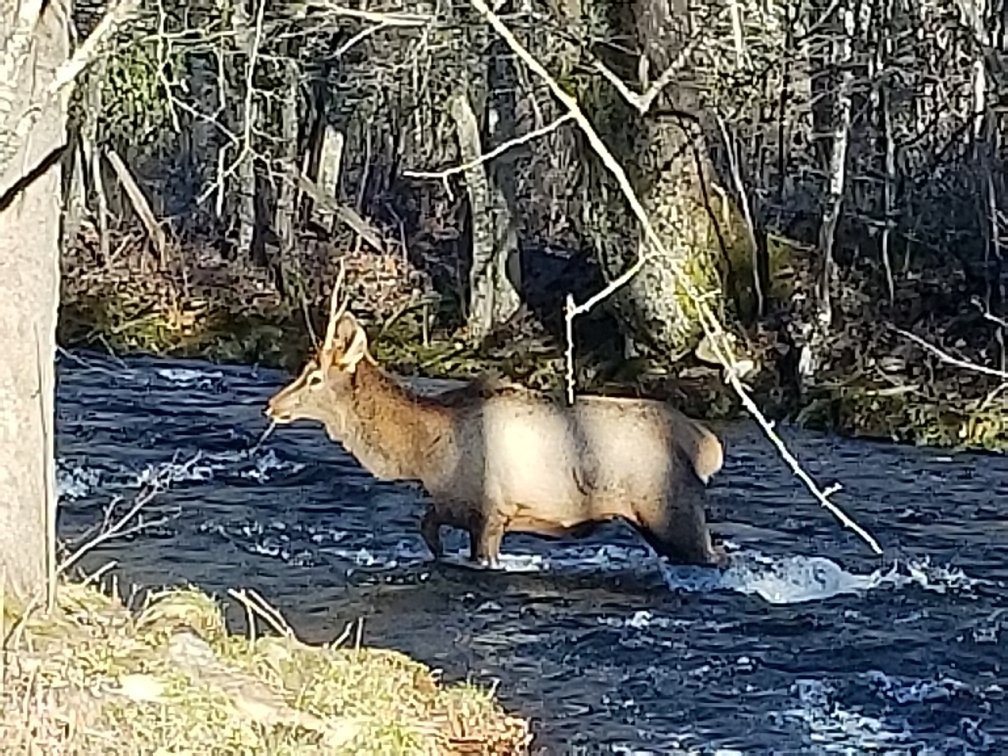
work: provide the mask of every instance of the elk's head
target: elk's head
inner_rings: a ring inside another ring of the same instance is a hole
[[[342,266],[331,296],[329,319],[324,339],[296,379],[273,395],[268,401],[265,413],[270,420],[278,424],[285,424],[304,419],[315,420],[324,423],[330,436],[342,436],[345,431],[347,415],[353,399],[353,378],[362,360],[375,364],[368,350],[367,338],[363,328],[351,314],[346,312],[347,302],[338,305],[339,293],[344,277],[344,270]]]

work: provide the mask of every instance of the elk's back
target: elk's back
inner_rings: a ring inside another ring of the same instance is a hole
[[[562,526],[571,526],[589,517],[602,518],[627,514],[630,507],[644,500],[661,500],[669,490],[681,490],[682,486],[706,481],[722,464],[722,450],[717,438],[700,424],[658,401],[581,396],[571,408],[527,395],[493,397],[460,416],[455,438],[469,461],[468,480],[481,480],[483,497],[511,509],[510,515],[551,520]]]

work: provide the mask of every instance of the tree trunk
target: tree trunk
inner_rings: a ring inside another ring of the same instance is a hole
[[[60,157],[66,138],[66,98],[43,99],[56,67],[68,57],[69,38],[57,5],[45,4],[37,24],[18,26],[7,3],[0,19],[0,38],[6,45],[0,53],[0,200],[0,366],[0,576],[7,590],[22,596],[45,586],[48,570],[52,568],[55,512],[54,450],[55,334],[59,296]],[[28,129],[25,115],[38,106],[37,119]]]
[[[677,358],[697,345],[701,331],[694,303],[678,283],[676,268],[683,271],[698,294],[715,294],[720,302],[725,286],[722,280],[732,260],[749,260],[751,256],[744,220],[735,203],[719,185],[706,145],[701,98],[688,62],[654,101],[649,111],[642,115],[606,83],[596,101],[586,104],[603,136],[628,173],[635,190],[670,255],[666,258],[650,248],[622,198],[593,158],[587,162],[585,196],[582,205],[582,236],[595,244],[595,254],[609,279],[619,276],[641,256],[648,258],[641,271],[609,301],[624,327],[628,342],[654,354]],[[686,4],[675,0],[642,0],[629,4],[608,1],[607,9],[614,36],[634,35],[640,57],[612,52],[604,58],[605,65],[631,87],[643,93],[686,50],[695,31]]]
[[[517,240],[506,199],[491,179],[483,165],[478,163],[482,150],[477,118],[467,96],[459,92],[449,100],[448,109],[456,125],[462,163],[470,165],[464,172],[469,201],[472,226],[472,256],[469,280],[469,307],[467,324],[470,337],[477,343],[486,337],[494,327],[511,316],[520,304],[517,293],[507,274],[509,262],[517,260]]]
[[[278,104],[282,144],[279,159],[279,179],[277,183],[271,224],[277,236],[278,249],[274,264],[278,280],[281,284],[281,294],[292,304],[298,304],[305,296],[305,278],[300,266],[300,258],[294,254],[297,217],[297,178],[300,170],[299,147],[298,93],[299,89],[299,69],[296,61],[289,59],[283,65],[285,89],[284,95]]]
[[[227,152],[226,165],[237,159],[241,160],[237,168],[235,185],[228,190],[236,198],[237,242],[240,255],[249,255],[256,264],[266,264],[261,235],[257,233],[257,186],[254,156],[246,153],[246,143],[251,143],[253,128],[257,119],[257,105],[253,99],[247,99],[242,85],[228,81],[229,91],[224,96],[233,131],[242,137],[242,144],[234,145]],[[234,52],[245,56],[247,66],[253,54],[254,37],[250,32],[254,24],[243,1],[232,4],[231,29],[240,48]]]
[[[494,324],[505,322],[520,307],[523,283],[521,279],[522,262],[517,227],[515,156],[505,153],[486,165],[490,189],[491,212],[494,226]],[[509,50],[505,42],[493,33],[489,53],[487,80],[487,98],[484,116],[483,150],[490,152],[517,137],[516,117],[517,111],[516,95],[518,84]],[[499,12],[512,12],[514,2],[502,6]]]

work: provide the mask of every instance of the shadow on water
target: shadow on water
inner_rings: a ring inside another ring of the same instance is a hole
[[[1008,744],[1008,591],[1008,460],[997,456],[951,453],[846,440],[785,428],[787,441],[819,480],[845,484],[837,500],[888,548],[885,562],[876,560],[809,498],[752,426],[745,424],[717,429],[726,441],[726,468],[711,487],[711,521],[733,552],[726,572],[664,565],[626,525],[608,524],[583,541],[551,541],[515,534],[505,538],[501,573],[431,564],[418,531],[422,494],[414,485],[377,482],[310,423],[278,429],[254,454],[248,452],[264,428],[263,402],[287,378],[277,372],[182,361],[130,360],[125,367],[82,353],[59,364],[58,443],[61,536],[72,539],[94,524],[113,495],[129,498],[154,474],[172,475],[172,486],[149,505],[145,516],[171,518],[149,532],[108,544],[87,557],[88,570],[115,558],[121,585],[155,586],[191,582],[222,596],[228,587],[252,587],[282,610],[303,639],[329,641],[361,618],[365,643],[401,649],[457,678],[499,684],[503,702],[533,718],[542,753],[666,753],[675,748],[808,751],[923,750],[953,753],[1000,751]],[[465,553],[462,536],[445,530],[447,550]],[[239,629],[243,620],[233,606],[228,616]]]

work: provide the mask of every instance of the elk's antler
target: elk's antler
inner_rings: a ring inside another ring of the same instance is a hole
[[[330,303],[330,314],[322,347],[322,351],[327,351],[331,349],[338,321],[346,311],[348,303],[348,298],[344,298],[342,305],[339,304],[339,296],[345,277],[345,267],[344,260],[340,257],[339,266],[339,272],[331,294]]]

